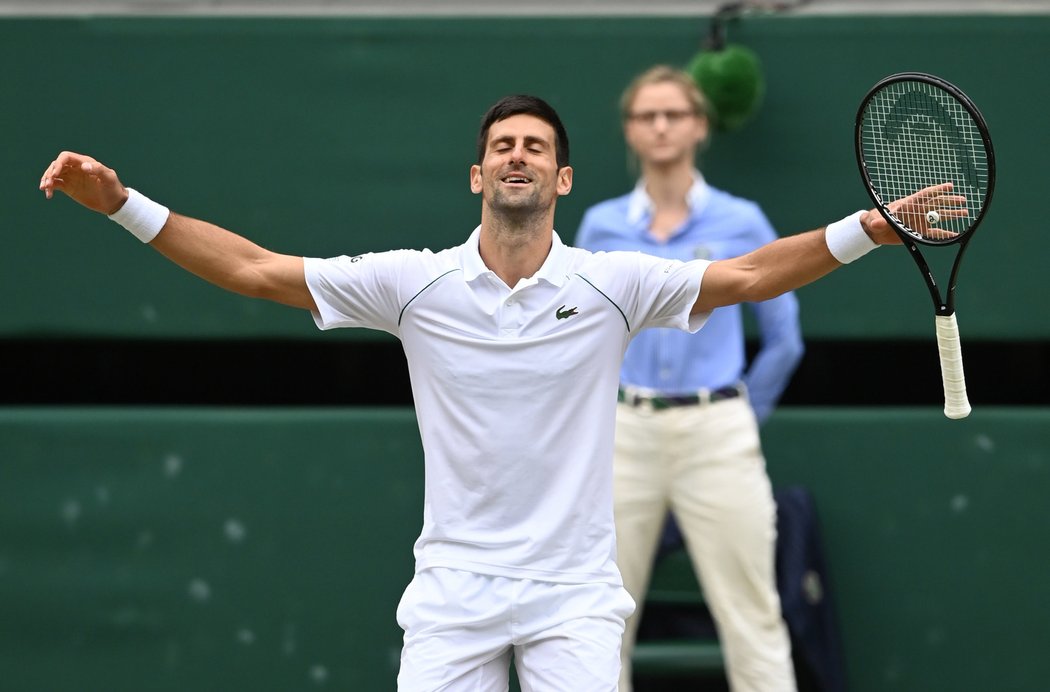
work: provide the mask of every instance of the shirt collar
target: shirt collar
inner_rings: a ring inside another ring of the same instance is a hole
[[[541,267],[533,276],[533,280],[542,280],[559,287],[565,283],[570,260],[570,256],[567,248],[561,240],[556,231],[552,231],[552,245],[549,253]],[[485,274],[494,274],[485,264],[480,255],[479,245],[481,226],[479,225],[472,233],[464,245],[464,250],[461,261],[465,280],[469,282]]]
[[[646,190],[646,182],[643,177],[637,183],[628,200],[628,207],[627,220],[634,225],[638,225],[651,218],[654,205]],[[691,215],[695,216],[705,207],[710,195],[710,188],[700,171],[694,168],[693,175],[693,183],[687,193],[687,202],[691,211]]]

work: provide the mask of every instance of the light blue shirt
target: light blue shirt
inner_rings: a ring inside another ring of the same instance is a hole
[[[804,350],[795,294],[787,293],[771,300],[747,304],[753,310],[760,337],[760,348],[748,368],[742,310],[739,305],[717,308],[699,334],[691,334],[669,329],[648,329],[637,336],[628,347],[621,372],[621,383],[666,395],[692,394],[703,388],[716,389],[743,381],[748,390],[750,401],[760,422],[769,417],[798,365]],[[661,257],[683,260],[702,259],[720,260],[743,255],[777,238],[777,234],[757,204],[709,186],[698,171],[688,197],[690,217],[664,242],[649,234],[653,206],[641,180],[630,194],[593,205],[585,214],[575,240],[576,246],[595,251],[634,250]]]

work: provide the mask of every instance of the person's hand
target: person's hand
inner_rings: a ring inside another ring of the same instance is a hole
[[[889,207],[894,216],[903,221],[907,226],[927,238],[943,240],[956,236],[955,232],[936,227],[938,222],[952,218],[963,218],[968,216],[965,196],[949,194],[953,188],[953,183],[944,183],[925,188],[909,196],[890,203]],[[889,224],[875,208],[861,216],[860,220],[863,228],[872,241],[878,244],[902,244],[901,239]],[[927,214],[932,211],[936,213],[937,222]]]
[[[60,154],[45,170],[40,180],[39,189],[43,191],[48,199],[52,198],[54,191],[59,190],[80,204],[94,211],[109,215],[120,209],[128,198],[128,192],[122,184],[114,171],[90,157],[67,151]]]

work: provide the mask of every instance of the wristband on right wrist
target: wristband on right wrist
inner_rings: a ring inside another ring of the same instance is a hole
[[[169,214],[169,209],[157,203],[131,188],[127,188],[129,194],[128,198],[122,207],[107,217],[123,227],[144,243],[150,243],[161,230],[167,221]]]
[[[825,231],[825,240],[829,250],[836,260],[843,264],[847,264],[861,257],[879,246],[872,241],[862,227],[860,219],[866,210],[861,210],[841,220],[828,225]]]

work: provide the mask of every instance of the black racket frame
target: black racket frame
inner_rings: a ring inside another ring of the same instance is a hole
[[[971,99],[960,89],[946,80],[931,74],[920,72],[902,72],[887,76],[877,82],[867,93],[858,108],[855,125],[855,149],[858,166],[867,192],[880,213],[902,240],[919,269],[928,287],[937,315],[948,316],[955,313],[955,294],[959,269],[963,255],[978,226],[983,219],[991,201],[995,185],[996,172],[994,151],[986,120]],[[869,102],[882,90],[889,85],[906,81],[927,83],[946,92],[960,103],[973,119],[983,142],[986,153],[987,185],[984,202],[977,216],[972,222],[968,231],[949,241],[944,242],[922,241],[901,227],[901,223],[891,212],[872,182],[864,159],[862,138],[864,115]],[[959,249],[951,270],[946,295],[942,301],[936,280],[916,243],[928,245],[948,245],[958,243]]]

